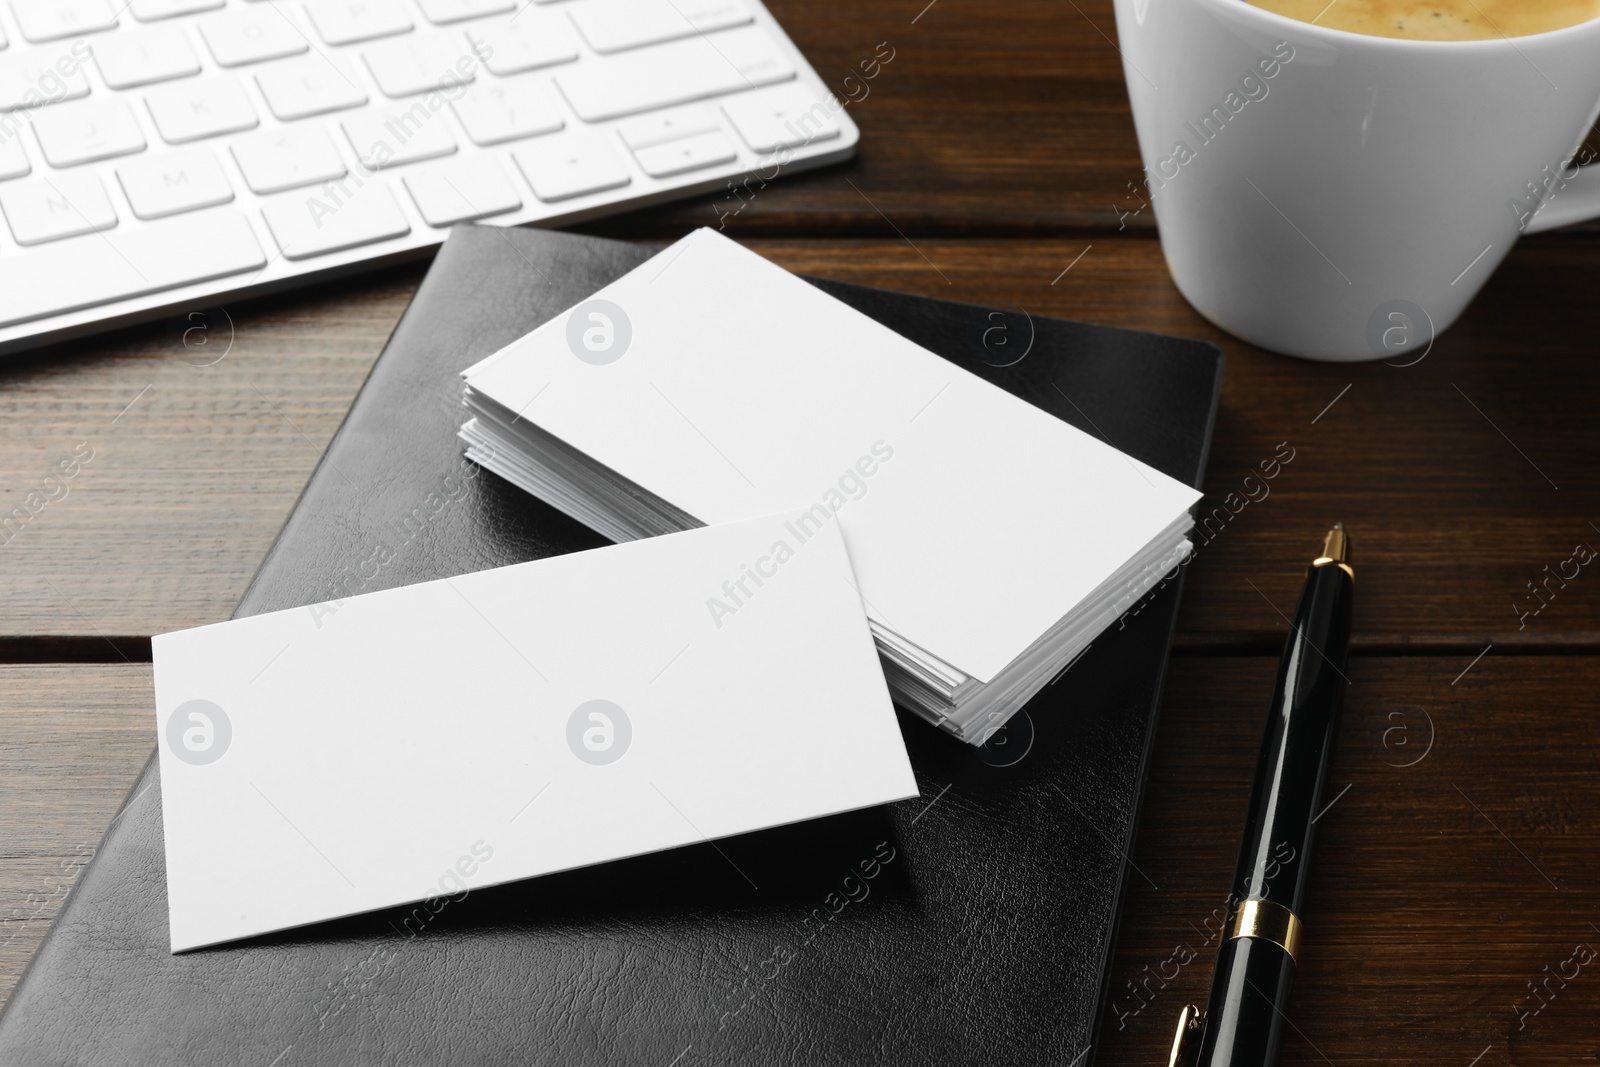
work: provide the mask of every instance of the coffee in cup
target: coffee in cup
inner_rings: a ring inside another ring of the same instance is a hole
[[[1523,36],[1549,32],[1600,17],[1600,0],[1251,0],[1257,6],[1291,18],[1332,29],[1376,36],[1424,40],[1457,41]]]

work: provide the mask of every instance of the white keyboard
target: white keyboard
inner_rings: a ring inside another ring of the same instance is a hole
[[[459,222],[560,225],[695,193],[708,193],[705,222],[716,224],[731,181],[823,165],[852,155],[858,131],[759,0],[84,0],[0,0],[0,353],[427,253]]]

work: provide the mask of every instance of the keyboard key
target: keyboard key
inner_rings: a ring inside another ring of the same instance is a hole
[[[715,45],[700,36],[562,70],[554,76],[557,84],[578,115],[589,123],[794,79],[795,69],[764,30],[753,26],[715,34]]]
[[[161,137],[170,144],[179,144],[221,134],[254,128],[259,121],[243,88],[231,77],[213,77],[150,92],[145,100]]]
[[[577,60],[579,53],[577,43],[565,21],[553,13],[529,13],[525,11],[512,20],[476,26],[466,31],[466,38],[473,51],[493,74],[504,76]]]
[[[724,134],[715,132],[677,141],[636,150],[634,154],[642,169],[652,177],[663,178],[734,161],[737,157],[737,150]]]
[[[400,165],[454,153],[457,149],[447,121],[440,112],[430,110],[425,102],[419,101],[407,109],[399,108],[369,111],[343,119],[341,125],[359,160],[370,170]]]
[[[318,128],[297,128],[266,131],[233,141],[231,151],[250,189],[257,194],[269,194],[343,177],[347,171],[344,162],[327,134]]]
[[[0,185],[0,207],[18,244],[28,246],[111,228],[117,226],[117,217],[99,179],[89,172],[25,179]],[[0,286],[6,297],[0,307],[8,309],[0,317],[5,317],[13,303],[13,293]]]
[[[618,131],[624,142],[630,149],[637,150],[714,131],[720,128],[718,121],[710,109],[702,105],[690,105],[658,112],[619,124]]]
[[[24,256],[0,260],[0,292],[7,294],[0,306],[0,327],[257,269],[267,262],[247,220],[236,211],[222,211],[190,216],[50,246]]]
[[[598,53],[611,53],[748,24],[754,21],[750,10],[738,0],[588,0],[572,9],[571,17],[587,42]]]
[[[439,25],[513,11],[516,6],[515,0],[417,0],[429,22]]]
[[[33,125],[46,161],[53,167],[65,167],[140,151],[146,147],[145,139],[129,106],[121,99],[111,98],[75,102],[39,111],[34,118]]]
[[[135,18],[142,22],[151,22],[183,15],[219,9],[224,6],[225,0],[132,0],[130,7]]]
[[[834,116],[837,110],[828,100],[818,100],[808,88],[795,84],[735,96],[723,101],[723,109],[739,134],[752,150],[765,153],[833,139],[841,134]]]
[[[117,10],[106,0],[12,0],[12,8],[17,18],[22,35],[28,42],[39,43],[107,30],[115,27],[118,22]]]
[[[391,191],[378,181],[370,180],[358,187],[353,181],[336,184],[326,195],[287,198],[263,207],[263,215],[285,258],[292,261],[309,258],[407,235],[411,228]]]
[[[299,54],[307,50],[308,42],[287,18],[271,4],[263,4],[248,10],[241,10],[211,17],[200,23],[200,32],[217,63],[223,67],[234,67]]]
[[[414,26],[408,7],[397,0],[335,0],[335,2],[316,2],[307,4],[306,11],[318,34],[330,45],[344,45],[409,32]]]
[[[572,134],[536,143],[513,153],[513,157],[538,198],[545,202],[554,202],[627,185],[632,181],[629,171],[608,138],[595,134]]]
[[[474,80],[477,63],[465,43],[453,37],[430,37],[378,43],[364,50],[363,57],[381,91],[390,98],[398,98],[444,88],[452,88]]]
[[[94,58],[107,85],[113,89],[125,89],[200,73],[200,64],[183,31],[174,27],[162,28],[118,34],[95,41],[93,47]]]
[[[511,182],[491,157],[477,156],[469,159],[453,160],[409,173],[404,177],[404,183],[423,218],[429,225],[439,227],[516,210],[521,207],[521,199]]]
[[[362,105],[368,101],[367,95],[353,76],[320,55],[309,55],[260,69],[256,75],[256,81],[273,115],[280,120],[287,121]]]
[[[0,57],[0,112],[64,102],[89,95],[89,86],[82,69],[83,64],[78,57],[70,53],[39,50],[34,52]]]
[[[153,156],[123,164],[116,169],[118,179],[136,217],[149,220],[230,202],[235,197],[221,167],[212,152],[206,149],[191,149],[160,156]]]
[[[479,145],[489,145],[560,130],[565,124],[544,79],[520,78],[479,83],[469,88],[459,99],[452,102],[452,108],[473,142]]]
[[[31,167],[19,137],[12,136],[0,142],[0,181],[24,176],[30,173]]]

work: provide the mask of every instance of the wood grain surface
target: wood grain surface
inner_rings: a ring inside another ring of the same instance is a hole
[[[39,489],[57,499],[24,507],[34,512],[23,524],[0,528],[0,597],[6,606],[0,635],[63,638],[41,654],[105,660],[148,659],[148,635],[227,616],[270,546],[424,270],[419,266],[97,337],[0,362],[0,516],[7,516]],[[52,469],[85,455],[74,476],[45,487]],[[5,658],[40,658],[36,645],[17,648]]]
[[[0,667],[0,863],[0,999],[7,998],[84,865],[88,862],[153,748],[152,680],[149,665],[85,665]]]
[[[1109,0],[900,0],[858,5],[772,0],[768,4],[863,130],[858,159],[742,193],[716,193],[588,224],[586,232],[657,241],[713,224],[796,271],[1001,307],[1020,336],[1030,316],[1057,315],[1213,340],[1228,354],[1197,557],[1192,562],[1098,1058],[1117,1067],[1164,1063],[1175,1011],[1204,994],[1273,666],[1306,562],[1330,521],[1351,527],[1360,578],[1352,689],[1333,774],[1335,796],[1323,817],[1286,1065],[1414,1063],[1456,1067],[1587,1062],[1600,1058],[1600,977],[1592,963],[1570,978],[1575,946],[1600,946],[1593,729],[1600,686],[1600,577],[1570,563],[1578,546],[1600,545],[1592,424],[1600,399],[1593,363],[1600,307],[1589,295],[1600,246],[1592,230],[1524,240],[1462,319],[1415,366],[1307,364],[1267,354],[1220,334],[1184,302],[1167,277],[1149,210],[1129,214],[1140,171]],[[117,332],[0,363],[0,517],[26,504],[27,520],[0,528],[0,996],[7,996],[150,751],[149,635],[230,615],[426,268],[414,265]],[[1269,483],[1250,476],[1287,449],[1294,456]]]
[[[1578,545],[1600,545],[1600,471],[1577,428],[1600,406],[1600,386],[1591,370],[1600,309],[1584,292],[1600,238],[1551,236],[1519,246],[1464,318],[1415,366],[1313,364],[1283,359],[1232,340],[1199,317],[1171,286],[1154,239],[1103,235],[1092,240],[757,240],[754,247],[796,271],[1015,309],[1008,321],[1024,337],[1028,315],[1058,315],[1214,340],[1228,357],[1200,535],[1180,625],[1180,647],[1271,654],[1279,647],[1303,568],[1323,529],[1338,519],[1350,526],[1362,578],[1356,640],[1358,651],[1428,650],[1468,660],[1484,648],[1600,651],[1600,579],[1568,561]],[[147,635],[227,617],[283,521],[421,275],[414,267],[207,313],[204,322],[156,324],[0,366],[0,515],[27,496],[56,463],[85,446],[94,451],[61,498],[45,507],[2,545],[0,643],[16,659],[147,657]],[[1291,455],[1274,480],[1261,480],[1261,463]]]
[[[1594,892],[1600,877],[1600,779],[1594,772],[1593,718],[1600,709],[1600,661],[1590,657],[1500,656],[1492,652],[1458,680],[1456,664],[1432,655],[1355,659],[1323,815],[1318,818],[1314,874],[1303,911],[1304,937],[1281,1061],[1286,1065],[1492,1067],[1592,1063],[1600,1046],[1600,919]],[[1275,664],[1271,658],[1178,658],[1172,664],[1104,1022],[1101,1067],[1165,1065],[1174,1022],[1184,1003],[1205,1001],[1217,945],[1215,909],[1225,905]],[[1582,944],[1587,966],[1568,962]]]

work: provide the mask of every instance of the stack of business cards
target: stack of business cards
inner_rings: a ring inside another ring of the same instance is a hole
[[[859,594],[897,699],[971,744],[980,744],[1189,551],[1190,508],[1201,494],[942,359],[726,238],[700,229],[569,311],[464,372],[469,419],[460,431],[472,459],[616,541],[623,541],[790,510],[798,512],[775,540],[703,599],[702,611],[715,627],[731,626],[813,540],[834,527],[843,533]]]
[[[779,515],[450,578],[158,636],[153,643],[171,944],[177,951],[409,902],[419,924],[475,888],[866,807],[918,795],[838,526],[821,529],[725,621],[708,618],[703,602],[784,537],[793,516]]]

